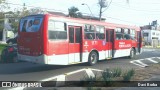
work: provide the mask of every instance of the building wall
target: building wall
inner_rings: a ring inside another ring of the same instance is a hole
[[[156,46],[160,45],[160,31],[156,30],[152,30],[146,29],[147,30],[143,30],[143,35],[145,44],[150,44],[148,45]],[[146,34],[147,32],[148,34],[149,35]],[[145,34],[144,35],[144,33],[145,33]]]
[[[13,16],[9,14],[5,14],[4,23],[4,28],[1,36],[0,37],[1,38],[3,39],[0,39],[0,41],[5,42],[6,42],[7,39],[12,38],[14,37],[13,28],[11,27],[11,23],[9,21],[10,18],[14,18],[10,16]]]

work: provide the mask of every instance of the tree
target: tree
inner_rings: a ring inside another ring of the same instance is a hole
[[[25,8],[25,4],[24,2],[23,8],[20,10],[16,9],[13,11],[16,11],[11,13],[13,18],[11,18],[11,26],[13,29],[13,31],[15,34],[18,30],[19,23],[21,18],[26,16],[29,15],[30,15],[29,10],[28,11],[26,6]]]
[[[77,15],[78,18],[82,18],[83,16],[81,12],[78,12]]]
[[[0,0],[0,31],[2,31],[4,27],[4,14],[3,10],[7,8],[9,8],[6,2],[6,0]]]
[[[101,22],[101,18],[103,11],[102,13],[102,9],[107,7],[108,5],[106,0],[99,0],[98,5],[99,3],[100,8],[99,15],[99,19]]]
[[[38,14],[42,14],[44,11],[40,8],[31,8],[29,11],[30,16],[31,15]]]
[[[9,7],[6,2],[6,0],[0,0],[0,11],[1,13],[4,9],[9,8]]]
[[[68,9],[69,13],[69,16],[72,17],[78,18],[82,18],[82,13],[77,11],[79,11],[80,10],[76,7],[72,6],[72,7]]]
[[[13,32],[16,33],[18,31],[18,27],[20,19],[22,16],[20,11],[19,10],[15,10],[17,11],[13,12],[12,16],[13,14],[13,18],[11,22],[11,27],[13,28]]]
[[[27,10],[27,6],[26,8],[25,4],[24,2],[22,10],[20,14],[21,14],[20,17],[23,17],[29,15],[29,10]]]
[[[108,3],[108,1],[106,0],[99,0],[98,3],[100,7],[99,15],[99,19],[101,22],[101,18],[102,14],[106,9],[107,11],[107,9],[110,5],[112,2],[112,0]],[[126,0],[126,3],[129,4],[129,0]],[[101,10],[104,8],[107,8],[103,11]]]
[[[4,23],[4,14],[0,12],[0,31],[3,31]]]

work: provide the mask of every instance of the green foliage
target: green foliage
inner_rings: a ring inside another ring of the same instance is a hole
[[[130,81],[132,77],[135,73],[135,70],[133,69],[127,71],[122,74],[122,69],[120,68],[107,69],[109,68],[105,69],[101,74],[102,75],[101,77],[97,76],[97,75],[96,73],[95,77],[88,77],[88,76],[83,78],[81,81],[82,81],[82,86],[86,86],[88,87],[87,90],[100,90],[102,89],[92,88],[96,85],[109,86],[113,86],[117,83],[113,83],[113,81],[119,80],[118,81],[123,79],[123,81]]]
[[[8,3],[7,5],[6,0],[0,0],[0,11],[1,13],[4,9],[9,8]]]
[[[0,13],[0,31],[2,31],[4,26],[4,15],[1,11]]]
[[[44,12],[41,8],[32,8],[29,10],[29,14],[32,15],[36,14],[40,14]]]
[[[120,77],[122,72],[121,68],[115,68],[112,70],[113,76],[114,77]]]
[[[0,56],[2,51],[7,45],[5,44],[0,44]]]
[[[101,90],[101,88],[89,87],[87,87],[86,90]]]
[[[90,87],[93,85],[94,85],[95,82],[98,81],[98,78],[96,74],[95,77],[91,77],[90,75],[90,77],[86,76],[82,79],[81,78],[82,83],[80,84],[86,85]]]
[[[70,17],[81,18],[82,18],[82,13],[81,12],[77,12],[80,10],[76,7],[72,6],[72,7],[68,9],[69,15]]]
[[[106,71],[105,69],[103,73],[102,71],[102,75],[103,81],[104,81],[106,85],[111,85],[113,80],[113,75],[111,70],[107,68]]]
[[[12,27],[14,30],[13,31],[14,33],[18,32],[18,29],[19,21],[16,21],[12,23]]]
[[[123,81],[130,81],[132,76],[135,74],[135,70],[133,69],[130,70],[125,72],[123,76]]]

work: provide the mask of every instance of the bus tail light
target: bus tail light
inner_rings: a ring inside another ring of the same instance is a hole
[[[7,49],[9,50],[7,51],[11,52],[15,49],[12,47]]]

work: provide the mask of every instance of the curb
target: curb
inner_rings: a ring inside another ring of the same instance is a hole
[[[158,48],[159,50],[160,46],[155,47],[151,46],[143,46],[143,48],[156,48],[154,49]]]

